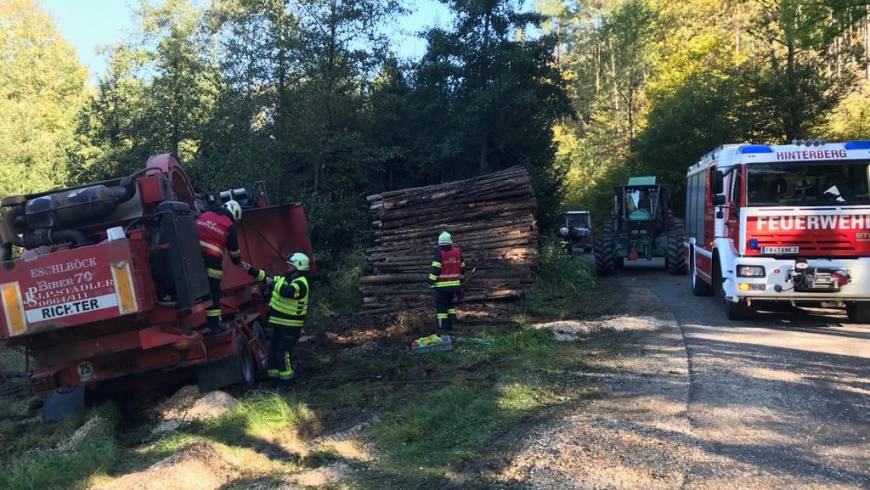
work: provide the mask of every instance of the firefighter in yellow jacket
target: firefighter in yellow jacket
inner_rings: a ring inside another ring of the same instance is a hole
[[[290,269],[285,275],[269,277],[265,271],[248,266],[248,273],[253,277],[272,286],[269,315],[267,325],[273,330],[269,349],[267,371],[269,378],[288,381],[295,375],[291,365],[291,353],[301,335],[304,322],[308,309],[310,291],[307,276],[310,263],[309,259],[305,254],[297,252],[286,258]]]

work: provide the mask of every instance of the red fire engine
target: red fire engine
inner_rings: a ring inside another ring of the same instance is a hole
[[[85,389],[109,380],[142,373],[161,372],[195,365],[202,389],[211,389],[238,382],[252,382],[265,361],[264,333],[259,320],[267,312],[267,300],[260,285],[225,257],[222,310],[229,327],[223,334],[207,335],[205,310],[210,304],[208,282],[195,229],[197,213],[230,197],[240,202],[245,212],[238,228],[243,259],[275,275],[287,271],[283,257],[294,251],[303,251],[313,258],[303,208],[297,204],[268,207],[264,191],[256,196],[243,189],[224,192],[217,199],[195,194],[176,157],[166,154],[150,158],[145,169],[131,176],[79,187],[22,196],[5,197],[0,203],[0,298],[2,305],[0,340],[10,346],[23,346],[34,361],[32,380],[35,390],[48,392],[43,415],[48,420],[60,418],[83,407]]]
[[[745,319],[767,301],[789,302],[793,305],[844,307],[852,321],[870,322],[870,156],[870,141],[851,141],[843,143],[825,143],[810,141],[786,145],[725,145],[707,154],[688,170],[686,210],[687,244],[693,293],[698,296],[714,294],[722,301],[728,319]]]

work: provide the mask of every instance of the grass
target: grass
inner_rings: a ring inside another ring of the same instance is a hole
[[[3,440],[3,470],[0,474],[0,489],[36,489],[85,487],[92,476],[103,472],[115,464],[121,451],[115,437],[118,415],[113,406],[108,404],[96,408],[87,414],[53,425],[43,425],[37,422],[26,425],[11,425],[4,423],[0,430]],[[96,417],[90,430],[74,446],[66,447],[78,428],[86,421]]]
[[[594,291],[597,285],[594,270],[594,265],[566,253],[552,240],[544,245],[541,252],[541,265],[536,282],[528,293],[527,304],[529,313],[537,317],[548,318],[562,318],[575,317],[583,313],[597,297]]]

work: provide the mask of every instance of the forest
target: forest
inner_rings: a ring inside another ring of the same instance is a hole
[[[150,154],[177,153],[200,189],[212,191],[265,180],[273,200],[304,202],[318,255],[331,262],[371,241],[371,231],[366,195],[412,186],[443,182],[522,165],[532,173],[542,231],[550,233],[562,209],[589,208],[598,218],[608,216],[613,186],[632,174],[658,175],[672,186],[675,205],[679,211],[684,171],[701,155],[723,143],[748,141],[774,143],[809,137],[834,140],[870,137],[870,7],[865,0],[497,0],[443,0],[452,17],[423,32],[407,33],[426,42],[419,60],[398,57],[392,30],[398,17],[416,8],[411,0],[142,0],[135,5],[135,31],[105,50],[106,69],[93,81],[52,20],[34,0],[0,0],[0,162],[0,197],[131,173],[141,168]]]

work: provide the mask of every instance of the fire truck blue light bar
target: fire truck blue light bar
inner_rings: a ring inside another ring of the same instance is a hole
[[[737,149],[737,153],[742,154],[772,153],[774,153],[774,150],[770,146],[766,145],[742,145]]]

